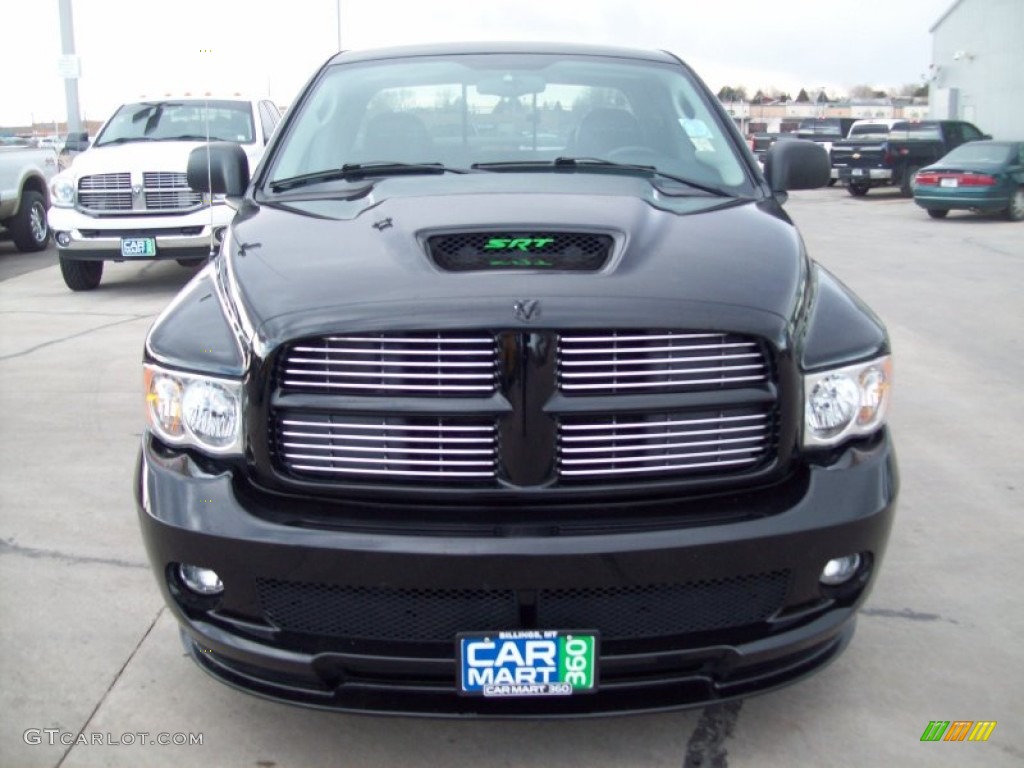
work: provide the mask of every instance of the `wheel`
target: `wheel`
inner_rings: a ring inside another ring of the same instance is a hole
[[[34,252],[46,249],[51,235],[46,216],[45,198],[38,191],[28,190],[23,193],[22,200],[19,210],[7,223],[13,241],[18,250],[24,252]]]
[[[63,279],[67,286],[74,291],[85,291],[95,289],[100,283],[104,265],[102,261],[88,261],[76,260],[59,253],[59,263]]]
[[[1011,199],[1009,207],[1005,211],[1006,218],[1012,221],[1020,221],[1024,220],[1024,187],[1018,187]]]
[[[196,258],[192,259],[178,259],[176,260],[179,265],[186,268],[194,268],[198,267],[202,265],[206,262],[206,258]]]
[[[847,190],[850,195],[857,197],[866,196],[869,190],[869,186],[865,184],[859,184],[851,183],[847,186]]]
[[[920,169],[918,166],[908,166],[905,171],[900,189],[901,195],[904,197],[912,197],[913,193],[913,183]]]
[[[927,209],[927,212],[930,217],[934,219],[942,219],[946,217],[948,213],[948,209]]]

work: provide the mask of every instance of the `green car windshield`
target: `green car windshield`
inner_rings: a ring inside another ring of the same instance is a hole
[[[581,173],[614,171],[614,164],[649,167],[736,195],[750,194],[753,185],[737,148],[705,94],[683,66],[666,62],[609,56],[494,53],[490,54],[410,57],[336,64],[324,70],[298,105],[264,178],[271,188],[284,189],[294,179],[332,180],[331,171],[358,168],[364,177],[368,168],[386,176],[390,167],[404,174],[431,163],[451,169],[516,172],[574,169]],[[566,163],[567,158],[607,162]]]

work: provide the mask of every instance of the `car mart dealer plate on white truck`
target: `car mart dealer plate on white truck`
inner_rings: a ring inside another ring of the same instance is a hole
[[[458,691],[461,695],[495,697],[562,696],[595,692],[597,687],[598,633],[590,631],[520,630],[522,631],[458,634],[456,644],[459,674]]]
[[[142,258],[155,256],[157,251],[155,238],[121,238],[121,252],[123,257],[128,258]]]

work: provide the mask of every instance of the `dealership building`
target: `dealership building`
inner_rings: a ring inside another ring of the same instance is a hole
[[[930,117],[934,119],[962,119],[974,124],[997,139],[1024,139],[1024,6],[1024,0],[958,0],[932,25],[933,49],[928,78],[930,82]]]

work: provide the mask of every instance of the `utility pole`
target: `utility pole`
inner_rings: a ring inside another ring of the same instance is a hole
[[[79,66],[75,51],[71,0],[58,0],[61,32],[62,52],[61,73],[65,81],[65,94],[67,117],[67,128],[69,133],[82,131],[79,106],[78,87]]]

